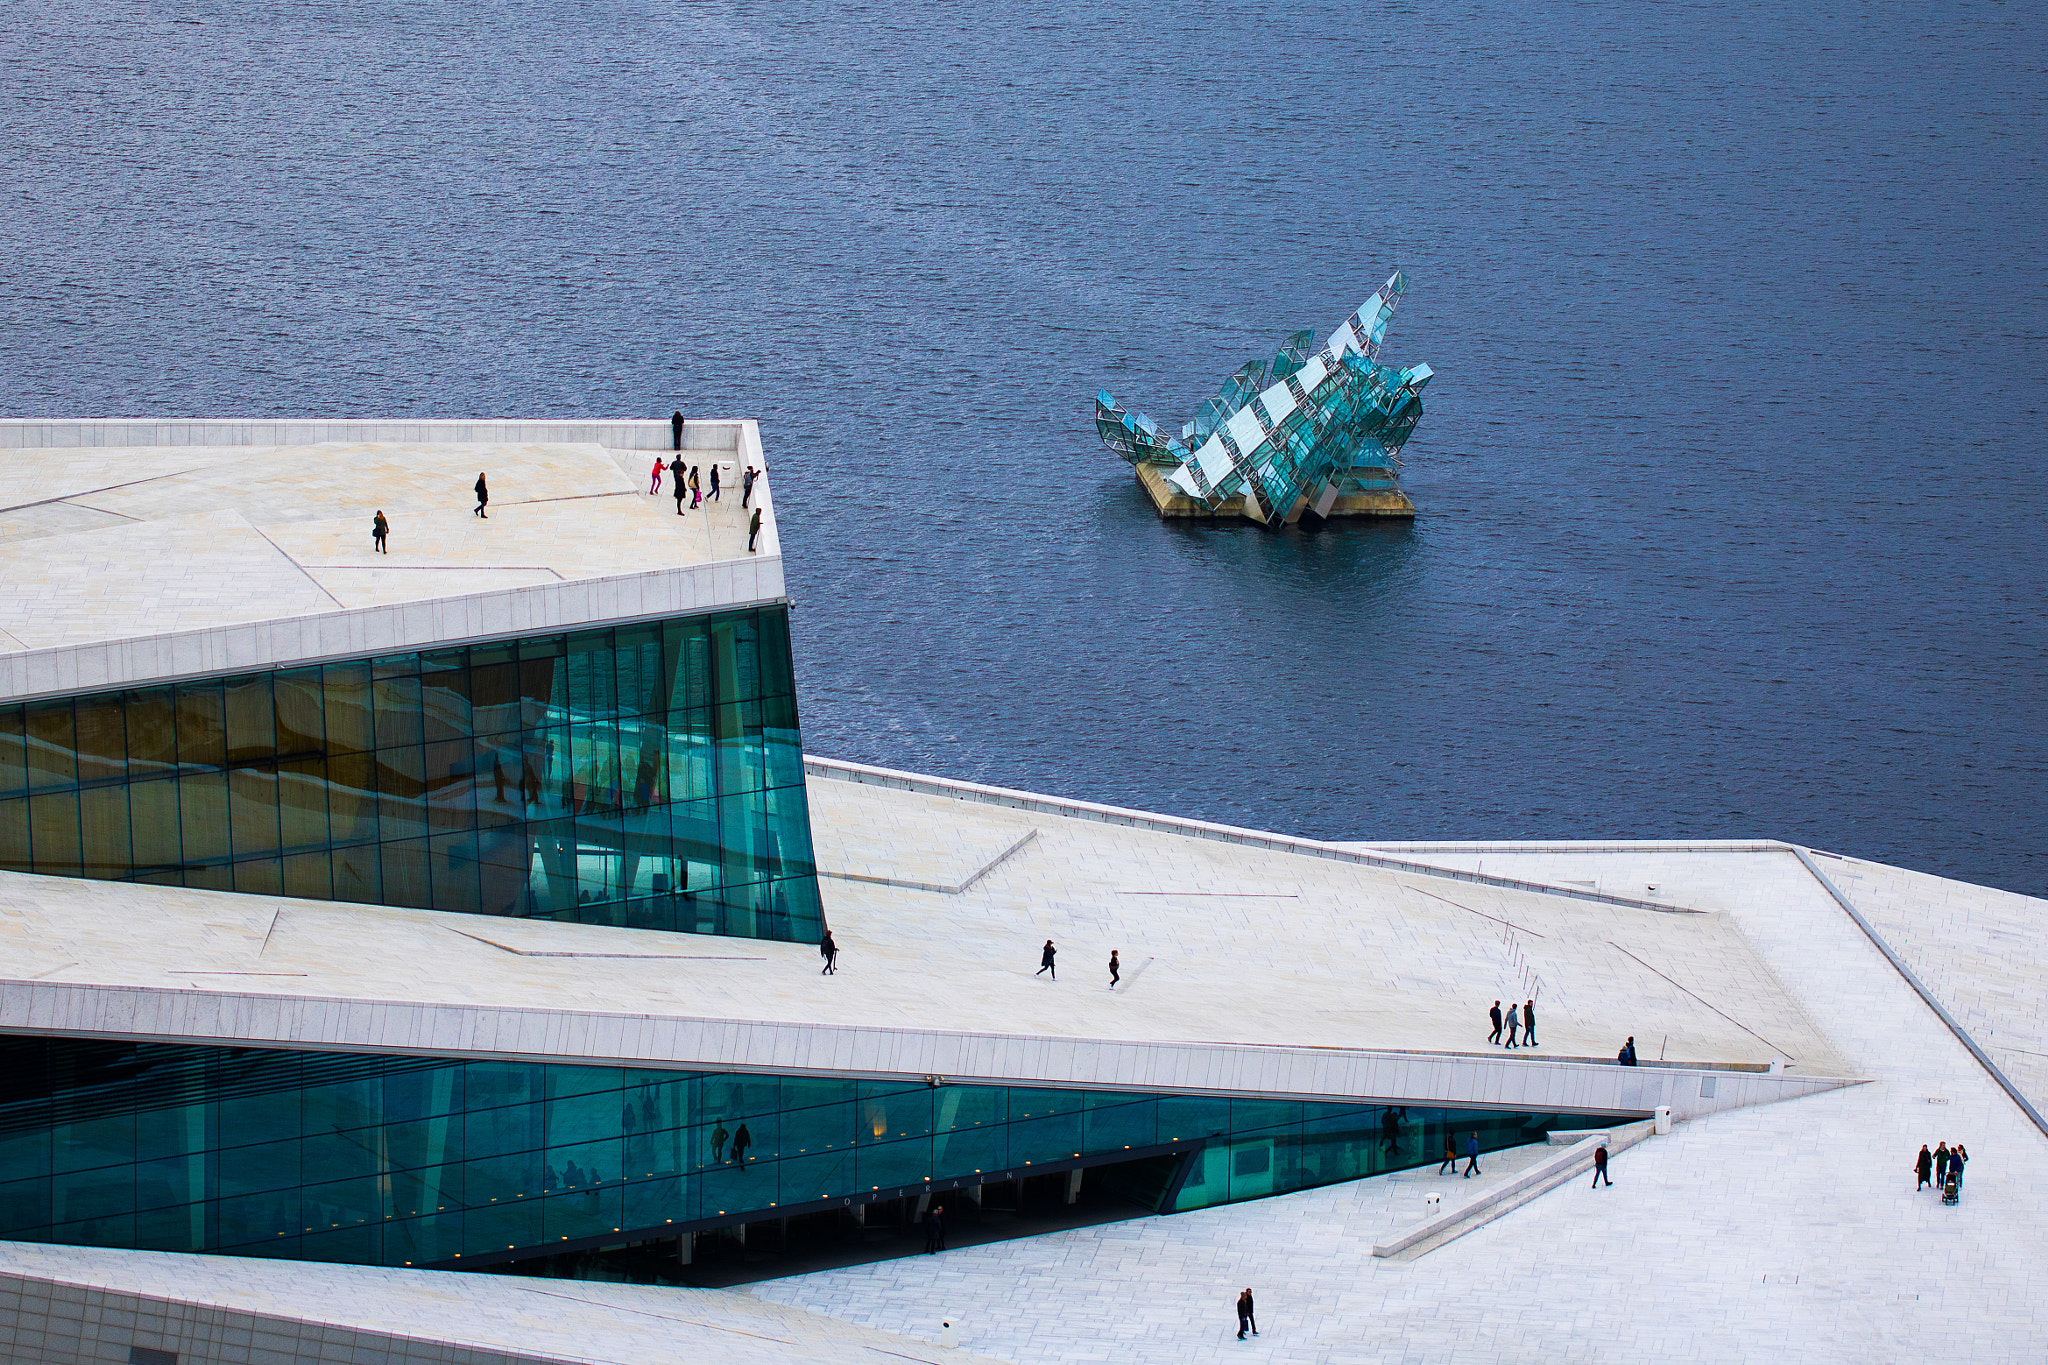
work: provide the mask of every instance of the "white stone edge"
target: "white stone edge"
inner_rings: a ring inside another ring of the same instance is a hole
[[[160,420],[117,418],[0,418],[0,449],[61,449],[65,448],[295,446],[332,442],[375,442],[421,444],[597,444],[613,449],[670,449],[673,431],[669,419],[338,419],[180,418]],[[740,450],[750,419],[686,419],[684,434],[686,450]]]
[[[895,770],[806,754],[804,762],[807,777],[862,783],[1122,826],[1221,841],[1242,846],[1294,853],[1416,875],[1673,914],[1709,913],[1682,906],[1608,894],[1579,888],[1458,870],[1361,851],[1357,847],[1083,801]]]
[[[11,702],[206,676],[457,645],[484,640],[560,632],[773,603],[786,598],[783,564],[779,554],[761,553],[746,558],[436,598],[0,654],[0,701]]]
[[[1681,1118],[1825,1091],[1861,1082],[1840,1077],[1618,1066],[1612,1063],[1190,1041],[1149,1041],[492,1006],[36,981],[0,982],[0,1033],[419,1056],[889,1080],[943,1078],[946,1082],[1205,1095],[1248,1095],[1354,1103],[1401,1102],[1540,1112],[1645,1113],[1666,1104]]]

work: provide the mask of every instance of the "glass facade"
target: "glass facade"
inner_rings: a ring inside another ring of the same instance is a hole
[[[1186,1153],[1157,1189],[1156,1207],[1177,1210],[1248,1199],[1440,1160],[1446,1134],[1478,1131],[1486,1151],[1541,1140],[1558,1116],[980,1086],[883,1082],[30,1038],[0,1038],[0,1239],[398,1265],[480,1265],[899,1195],[941,1181],[972,1184],[1089,1164]]]
[[[822,936],[784,608],[774,607],[257,672],[0,706],[0,870],[811,942]]]

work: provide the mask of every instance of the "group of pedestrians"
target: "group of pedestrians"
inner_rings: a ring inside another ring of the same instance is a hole
[[[1518,1006],[1510,1001],[1504,1015],[1498,998],[1489,1011],[1492,1028],[1487,1042],[1509,1048],[1538,1046],[1535,1035],[1536,1028],[1533,998]]]
[[[688,497],[690,510],[710,501],[722,501],[720,468],[715,461],[711,464],[707,490],[701,465],[684,466],[679,445],[673,459],[665,464],[657,456],[651,469],[649,495],[659,495],[664,472],[669,475],[678,517],[685,515],[684,499]],[[762,508],[752,507],[748,523],[748,551],[756,553],[762,520]],[[748,465],[742,476],[742,508],[748,508],[760,474],[757,469]]]
[[[685,466],[678,452],[671,462],[665,463],[657,456],[651,470],[649,495],[659,495],[664,472],[671,476],[673,495],[677,505],[677,516],[684,515],[683,500],[688,497],[692,511],[707,501],[722,501],[719,467],[715,461],[711,466],[708,495],[705,491],[701,466]],[[750,467],[745,481],[750,494],[753,472]]]
[[[719,485],[719,465],[713,460],[709,492],[705,483],[705,470],[699,465],[684,465],[679,449],[675,457],[666,466],[657,455],[651,471],[647,471],[647,496],[652,497],[662,490],[662,474],[669,473],[670,489],[676,498],[676,517],[684,514],[683,497],[690,499],[690,508],[701,508],[708,501],[725,501],[725,494]],[[760,471],[748,464],[748,471],[739,476],[739,505],[746,509],[754,500],[754,483],[760,479]],[[762,510],[754,507],[754,516],[748,517],[748,553],[755,553],[762,531]]]
[[[1475,1130],[1467,1135],[1465,1147],[1467,1165],[1463,1178],[1469,1178],[1475,1174],[1483,1174],[1478,1165],[1480,1150],[1479,1134]],[[1447,1132],[1445,1136],[1445,1151],[1438,1175],[1454,1172],[1459,1158],[1453,1134]]]
[[[1935,1189],[1945,1194],[1949,1192],[1951,1180],[1959,1191],[1965,1165],[1970,1160],[1966,1149],[1960,1142],[1951,1147],[1944,1141],[1931,1153],[1924,1143],[1914,1164],[1918,1180],[1916,1193],[1932,1184]]]
[[[701,466],[685,466],[681,458],[684,420],[679,411],[671,418],[675,458],[666,464],[657,456],[651,469],[649,495],[659,495],[664,474],[670,477],[678,516],[685,515],[684,500],[688,496],[692,510],[709,501],[722,501],[720,468],[715,461],[711,464],[707,492]],[[752,514],[748,522],[748,551],[756,553],[762,518],[761,508],[751,506],[751,498],[760,474],[751,464],[742,475],[742,509],[751,508]],[[375,512],[372,526],[373,552],[388,554],[389,520],[381,508]],[[476,500],[472,515],[478,518],[488,519],[489,492],[486,473],[481,471],[472,489]]]
[[[373,552],[388,554],[388,540],[390,532],[390,521],[383,509],[377,509],[373,517],[372,528]],[[486,472],[480,472],[473,488],[476,502],[471,515],[488,520],[487,509],[489,494]]]
[[[1050,974],[1051,981],[1057,981],[1056,959],[1058,950],[1053,940],[1048,938],[1041,949],[1041,964],[1033,977]],[[1119,950],[1112,950],[1108,960],[1109,989],[1114,990],[1121,978],[1121,968]]]

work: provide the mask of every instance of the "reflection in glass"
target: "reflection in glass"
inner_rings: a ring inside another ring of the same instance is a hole
[[[588,1239],[639,1241],[688,1228],[785,1215],[823,1201],[898,1196],[940,1181],[973,1185],[1077,1165],[1152,1161],[1158,1176],[1139,1197],[1164,1213],[1204,1207],[1437,1162],[1447,1139],[1478,1132],[1484,1152],[1541,1140],[1560,1116],[1363,1105],[1244,1102],[1137,1094],[644,1070],[624,1068],[13,1038],[0,1040],[8,1088],[0,1103],[0,1238],[385,1264],[486,1264]]]
[[[784,609],[769,608],[0,706],[0,869],[811,942],[822,935]]]

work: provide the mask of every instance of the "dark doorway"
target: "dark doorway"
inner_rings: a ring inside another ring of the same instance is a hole
[[[649,1284],[725,1287],[924,1253],[926,1231],[915,1196],[865,1204],[861,1219],[850,1210],[833,1210],[707,1230],[694,1235],[686,1264],[680,1239],[672,1237],[615,1247],[534,1258],[493,1266],[493,1272],[528,1276]],[[1173,1155],[1086,1168],[1068,1203],[1073,1173],[1064,1171],[981,1186],[979,1200],[962,1188],[929,1196],[929,1203],[943,1209],[947,1250],[1151,1215],[1178,1168],[1181,1157]]]

